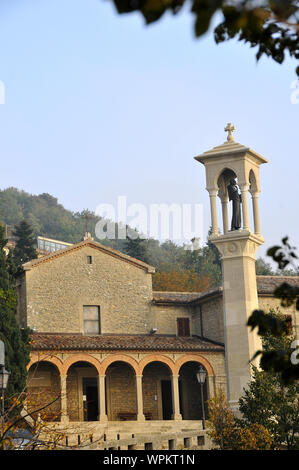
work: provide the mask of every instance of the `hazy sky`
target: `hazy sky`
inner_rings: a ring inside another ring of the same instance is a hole
[[[254,50],[237,42],[216,45],[211,32],[200,40],[193,39],[193,17],[187,9],[176,17],[170,15],[147,28],[139,14],[118,16],[110,0],[2,0],[0,8],[0,78],[5,86],[5,104],[0,105],[1,190],[12,185],[33,194],[48,192],[69,210],[95,209],[101,203],[116,203],[118,195],[126,195],[129,203],[202,203],[204,208],[205,234],[209,227],[209,201],[205,186],[204,167],[192,157],[225,141],[224,128],[228,121],[236,125],[235,140],[254,149],[269,159],[269,164],[261,166],[261,184],[260,209],[262,230],[266,243],[259,252],[262,256],[267,248],[287,234],[299,248],[298,185],[299,163],[298,153],[299,105],[290,103],[295,79],[295,61],[288,60],[281,66],[266,58],[256,63]]]

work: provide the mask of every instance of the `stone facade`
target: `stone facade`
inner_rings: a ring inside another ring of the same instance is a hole
[[[181,421],[186,424],[184,431],[195,432],[193,423],[197,422],[200,429],[203,416],[200,397],[200,387],[196,379],[196,372],[200,364],[205,368],[207,376],[204,388],[205,401],[216,393],[220,387],[226,392],[227,382],[225,363],[222,288],[203,293],[179,293],[153,292],[151,274],[154,270],[151,266],[117,252],[88,239],[83,242],[25,264],[18,286],[19,300],[18,318],[21,324],[33,328],[31,361],[29,365],[28,396],[28,409],[35,416],[35,410],[53,400],[53,403],[41,417],[68,428],[84,426],[90,421],[96,424],[97,433],[107,423],[118,424],[118,432],[133,435],[136,424],[142,433],[147,430],[142,423],[172,423],[168,430],[182,430]],[[84,306],[99,306],[99,331],[96,335],[84,331]],[[271,296],[274,287],[271,280],[258,278],[258,288],[264,293],[260,300],[262,306],[278,306],[278,301]],[[177,325],[180,318],[189,321],[190,336],[181,336]]]
[[[49,257],[42,258],[34,265],[25,267],[26,275],[20,283],[20,289],[26,292],[26,312],[24,304],[20,304],[20,315],[21,322],[40,332],[83,333],[83,305],[100,305],[101,327],[101,333],[128,333],[128,321],[131,333],[148,333],[150,326],[150,306],[152,297],[151,276],[145,265],[132,264],[119,257],[95,247],[91,244],[86,243],[78,248],[74,247],[63,251],[65,256],[59,256],[60,251]],[[92,264],[87,263],[88,256],[92,256]]]

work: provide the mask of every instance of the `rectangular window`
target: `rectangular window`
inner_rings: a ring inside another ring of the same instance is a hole
[[[84,334],[89,334],[93,335],[100,334],[101,330],[100,323],[100,307],[98,306],[83,306],[83,316],[84,330]]]
[[[92,264],[92,256],[87,256],[87,264]]]
[[[178,336],[189,337],[190,335],[190,322],[189,318],[177,318],[177,332]]]

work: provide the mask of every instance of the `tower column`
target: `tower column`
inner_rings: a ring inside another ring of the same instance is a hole
[[[234,231],[212,240],[222,254],[223,286],[224,327],[226,359],[226,367],[229,403],[233,410],[237,412],[239,399],[243,394],[243,390],[251,380],[251,368],[249,362],[257,350],[261,349],[261,340],[255,331],[250,332],[247,323],[248,319],[252,312],[258,308],[258,301],[255,268],[255,254],[258,247],[263,243],[263,239],[251,233]],[[255,365],[258,365],[258,361],[254,361]]]
[[[215,189],[211,189],[213,190],[208,190],[209,192],[210,200],[211,214],[212,234],[214,235],[218,235],[218,230],[217,213],[217,209],[216,198],[217,190]]]
[[[228,232],[229,230],[228,211],[228,198],[226,197],[221,199],[222,208],[223,224],[223,230],[224,234]]]
[[[212,233],[209,239],[217,248],[221,255],[223,282],[223,297],[224,331],[226,370],[229,403],[234,410],[238,410],[238,402],[251,378],[251,369],[250,362],[257,350],[261,349],[261,341],[255,330],[251,331],[247,325],[248,318],[258,306],[258,297],[255,268],[256,252],[258,247],[265,242],[260,232],[257,195],[260,191],[259,176],[259,166],[269,161],[251,148],[234,141],[233,133],[236,127],[229,122],[224,130],[228,133],[226,141],[195,157],[196,160],[204,165],[206,174],[206,188],[209,193],[210,199],[212,226]],[[216,206],[216,195],[217,189],[222,203],[223,225],[223,234],[218,233]],[[254,230],[250,231],[248,208],[248,192],[249,184],[252,197],[252,201],[254,217]],[[228,229],[227,210],[227,195],[232,199],[232,219],[231,230]],[[241,191],[242,207],[239,206],[239,197],[238,186]]]
[[[257,192],[253,192],[255,193],[251,193],[252,197],[252,202],[254,221],[254,228],[255,234],[259,235],[261,233],[260,226],[259,212],[258,203],[258,199],[259,193]]]
[[[248,207],[248,194],[247,196],[248,190],[248,185],[240,185],[242,201],[242,205],[243,225],[243,229],[245,230],[249,230],[249,226]]]

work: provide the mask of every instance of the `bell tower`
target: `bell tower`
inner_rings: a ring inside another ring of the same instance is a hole
[[[251,373],[249,361],[261,346],[259,337],[246,326],[248,318],[254,309],[258,308],[258,301],[255,268],[256,254],[258,247],[264,243],[260,228],[258,201],[260,190],[259,166],[269,161],[253,150],[234,141],[233,132],[235,128],[230,122],[224,129],[228,134],[226,142],[194,158],[205,166],[206,174],[206,188],[209,193],[210,201],[212,233],[209,240],[215,244],[221,255],[222,264],[224,325],[228,400],[232,409],[237,412],[239,399],[243,394],[243,390],[250,380]],[[218,229],[217,195],[221,201],[222,231]],[[252,218],[249,217],[248,192],[252,200]],[[230,222],[228,212],[232,213]]]

